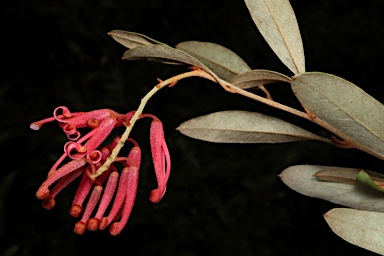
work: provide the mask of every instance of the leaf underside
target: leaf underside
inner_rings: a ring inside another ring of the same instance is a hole
[[[301,128],[277,118],[254,112],[240,111],[222,111],[195,118],[182,123],[177,129],[182,133],[187,136],[198,139],[211,142],[228,143],[278,143],[305,140],[322,140],[322,138]]]
[[[373,252],[384,255],[384,213],[373,212],[344,208],[336,208],[327,212],[324,217],[333,232],[348,242]]]
[[[126,51],[123,56],[123,59],[130,60],[137,60],[144,59],[151,60],[170,61],[173,63],[187,64],[193,66],[198,67],[205,71],[211,75],[216,79],[218,79],[217,75],[214,73],[202,63],[198,60],[186,53],[177,49],[164,45],[149,45],[147,46],[134,48]]]
[[[306,165],[298,165],[289,167],[282,172],[279,176],[286,185],[297,192],[307,196],[318,198],[342,205],[358,209],[384,212],[384,194],[367,187],[350,184],[343,184],[335,182],[322,181],[313,176],[314,174],[321,171],[332,170],[346,171],[348,172],[353,171],[357,173],[361,170],[360,169],[344,168],[328,166]]]
[[[302,40],[296,18],[293,10],[288,0],[244,0],[253,20],[261,34],[278,57],[294,74],[305,73],[305,61]]]
[[[266,70],[252,70],[245,73],[239,75],[233,78],[230,82],[231,84],[235,85],[240,88],[244,89],[248,89],[256,87],[262,85],[278,82],[286,82],[290,83],[292,81],[289,77],[274,71]]]
[[[194,57],[200,61],[221,78],[229,82],[233,77],[251,70],[251,69],[244,60],[240,58],[237,54],[230,50],[220,45],[208,42],[190,41],[186,41],[176,45],[176,48],[181,50],[185,52]]]
[[[158,44],[164,44],[160,42],[146,36],[138,33],[120,30],[114,30],[108,33],[115,41],[128,48],[132,48],[149,45]]]
[[[295,76],[292,81],[292,89],[302,105],[318,117],[341,132],[346,135],[361,149],[373,154],[378,157],[384,158],[384,106],[379,102],[352,83],[339,77],[328,74],[316,72],[311,72]]]

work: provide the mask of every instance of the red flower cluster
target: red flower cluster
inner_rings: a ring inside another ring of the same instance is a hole
[[[57,107],[54,112],[52,117],[30,124],[31,129],[39,130],[43,124],[53,121],[57,121],[69,140],[64,147],[64,153],[56,162],[48,173],[48,176],[36,193],[37,198],[42,200],[42,206],[46,209],[51,209],[55,204],[55,196],[71,182],[81,175],[82,177],[74,198],[69,214],[77,218],[82,214],[81,220],[76,223],[74,230],[77,234],[83,234],[86,229],[94,231],[98,229],[102,230],[112,223],[109,230],[112,235],[118,235],[127,223],[133,207],[137,190],[141,157],[141,151],[137,143],[132,138],[128,139],[134,146],[127,157],[116,157],[107,170],[95,178],[95,174],[98,168],[104,164],[111,155],[112,151],[119,142],[120,137],[116,137],[110,144],[101,146],[114,128],[128,124],[135,113],[135,110],[123,115],[108,109],[104,109],[87,112],[80,112],[72,113],[65,107]],[[170,172],[170,157],[164,136],[163,127],[161,121],[152,115],[147,114],[140,117],[149,117],[153,119],[150,130],[150,141],[153,160],[158,187],[150,192],[150,200],[155,203],[161,200],[166,190],[166,186]],[[87,127],[91,130],[86,135],[82,136],[78,129]],[[124,166],[120,173],[114,164],[118,162]],[[68,163],[61,165],[68,156],[72,160]],[[87,203],[83,212],[83,204],[90,193]],[[111,204],[109,215],[105,214]],[[91,218],[93,212],[97,213]]]

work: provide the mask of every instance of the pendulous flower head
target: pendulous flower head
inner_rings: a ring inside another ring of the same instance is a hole
[[[72,205],[69,211],[70,215],[81,219],[75,224],[74,233],[83,234],[87,229],[93,231],[106,229],[110,225],[109,231],[113,236],[120,233],[126,225],[132,211],[137,191],[140,165],[141,161],[141,150],[136,141],[130,138],[126,139],[133,145],[128,156],[124,157],[112,153],[119,143],[124,143],[120,136],[116,137],[107,145],[106,141],[112,132],[117,127],[129,125],[136,111],[132,111],[122,115],[110,109],[103,109],[86,112],[70,112],[64,105],[54,109],[53,116],[30,124],[30,128],[34,130],[40,130],[43,125],[56,120],[69,140],[64,146],[64,153],[56,162],[49,171],[46,179],[36,192],[36,197],[41,200],[43,208],[50,209],[56,204],[55,198],[59,192],[76,179],[81,177]],[[149,117],[153,119],[150,130],[150,144],[158,187],[150,192],[150,200],[155,203],[161,200],[165,192],[170,172],[170,155],[165,140],[162,122],[153,115],[146,114],[139,117]],[[108,161],[111,161],[106,170],[98,175],[97,170]],[[88,133],[82,135],[79,129],[88,128]],[[117,169],[122,166],[121,170]]]

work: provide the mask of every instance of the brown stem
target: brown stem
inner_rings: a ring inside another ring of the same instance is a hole
[[[380,159],[384,160],[384,157],[369,149],[357,143],[351,138],[319,118],[309,111],[306,113],[287,106],[260,96],[254,94],[237,87],[219,78],[214,78],[209,74],[202,70],[198,75],[199,76],[205,78],[218,83],[224,88],[228,91],[239,94],[244,96],[266,104],[270,106],[287,112],[292,114],[303,118],[313,122],[319,125],[332,133],[343,140],[345,143],[349,143],[349,147],[358,149],[374,156]],[[342,146],[335,144],[337,143],[332,142],[333,145]]]

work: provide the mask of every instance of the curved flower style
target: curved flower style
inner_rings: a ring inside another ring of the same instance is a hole
[[[105,228],[110,225],[109,232],[113,235],[119,234],[125,226],[130,216],[136,197],[141,159],[141,150],[137,143],[132,138],[127,139],[134,145],[127,157],[116,157],[107,170],[97,177],[92,176],[101,165],[105,163],[118,143],[121,137],[115,137],[109,145],[101,146],[114,128],[128,124],[136,111],[132,111],[126,114],[120,114],[108,109],[104,109],[87,112],[81,112],[71,113],[66,107],[62,106],[55,109],[52,117],[35,122],[30,125],[31,129],[38,130],[46,123],[53,121],[57,121],[69,140],[64,147],[64,153],[56,162],[48,173],[48,177],[42,184],[36,193],[37,198],[41,200],[43,208],[50,209],[55,205],[55,198],[59,192],[78,177],[82,177],[76,192],[70,212],[71,217],[82,218],[75,224],[74,233],[83,234],[86,229],[93,231]],[[162,123],[153,115],[145,114],[140,117],[152,117],[153,121],[150,130],[150,142],[158,188],[151,191],[150,200],[155,203],[161,200],[165,192],[170,172],[170,158],[164,135]],[[90,128],[89,132],[82,137],[79,128]],[[116,161],[124,166],[120,173],[115,165]],[[68,163],[62,164],[67,157],[71,159]],[[107,216],[106,210],[110,204],[111,208]],[[95,212],[94,217],[90,216]]]

